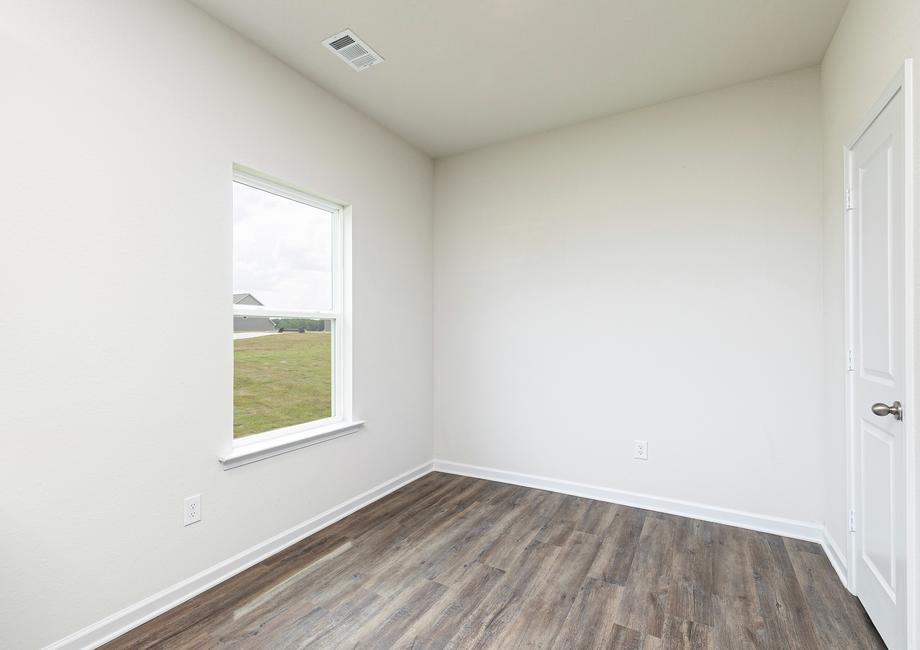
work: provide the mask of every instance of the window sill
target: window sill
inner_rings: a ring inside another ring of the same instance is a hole
[[[255,443],[239,445],[227,453],[222,455],[218,459],[224,470],[230,469],[340,437],[353,433],[363,426],[364,421],[353,421],[339,422]]]

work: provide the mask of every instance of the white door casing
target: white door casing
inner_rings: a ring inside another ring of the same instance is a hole
[[[849,341],[852,356],[849,387],[851,506],[855,515],[855,530],[851,532],[849,583],[890,649],[907,648],[909,618],[908,585],[908,437],[913,419],[912,378],[908,321],[912,318],[909,275],[912,257],[908,184],[906,105],[907,88],[903,82],[894,84],[880,101],[869,122],[846,153],[848,233],[849,246],[848,267]],[[873,405],[892,405],[899,401],[906,417],[903,421],[879,406],[874,414]]]

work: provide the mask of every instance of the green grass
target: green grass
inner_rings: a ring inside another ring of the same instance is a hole
[[[303,423],[332,416],[331,335],[327,332],[306,332],[278,334],[234,340],[234,437],[241,437],[281,427]]]

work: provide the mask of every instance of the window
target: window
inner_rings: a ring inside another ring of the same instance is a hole
[[[235,446],[312,432],[333,430],[336,423],[348,421],[344,355],[344,316],[345,288],[343,208],[236,168],[233,183],[233,435]]]

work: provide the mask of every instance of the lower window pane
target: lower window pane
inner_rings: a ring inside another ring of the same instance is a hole
[[[332,365],[332,321],[309,319],[234,317],[234,438],[327,418],[333,415]]]

